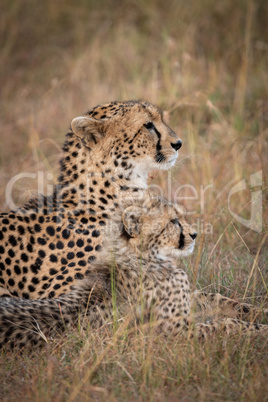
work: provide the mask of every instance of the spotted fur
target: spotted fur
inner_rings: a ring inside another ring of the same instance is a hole
[[[94,261],[90,274],[77,284],[66,294],[54,299],[36,300],[26,300],[7,298],[0,299],[0,345],[24,347],[26,345],[38,345],[43,344],[79,321],[80,327],[97,329],[105,325],[110,325],[117,319],[129,316],[155,325],[156,329],[175,336],[182,333],[203,338],[210,334],[221,331],[229,333],[238,331],[267,332],[268,326],[226,318],[214,320],[204,323],[193,323],[190,310],[191,304],[190,289],[187,274],[181,269],[177,267],[176,258],[186,256],[192,252],[196,234],[186,220],[183,208],[162,199],[146,199],[142,201],[127,201],[124,209],[110,220],[112,224],[106,228],[106,240],[101,255],[102,263]],[[185,234],[182,245],[181,233]]]
[[[95,107],[85,114],[73,120],[63,148],[63,156],[60,163],[61,171],[53,196],[49,197],[38,196],[18,210],[0,214],[0,296],[14,296],[27,299],[34,299],[58,297],[69,291],[71,286],[89,274],[92,263],[98,261],[103,245],[105,228],[122,201],[130,194],[138,197],[146,190],[148,173],[153,169],[168,169],[173,166],[177,158],[181,142],[175,133],[167,126],[159,109],[147,102],[141,101],[130,101],[126,102],[115,102]]]

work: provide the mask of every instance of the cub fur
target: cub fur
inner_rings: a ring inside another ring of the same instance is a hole
[[[114,317],[125,317],[131,313],[144,322],[154,322],[157,329],[166,333],[176,335],[180,333],[196,334],[200,339],[210,333],[222,330],[227,333],[237,331],[267,331],[268,326],[260,325],[231,318],[212,320],[206,323],[199,322],[193,323],[191,316],[191,296],[187,275],[182,269],[177,267],[176,258],[185,257],[193,251],[196,233],[186,221],[184,208],[162,199],[149,198],[142,201],[126,201],[126,207],[113,215],[110,226],[106,228],[106,239],[100,260],[93,263],[89,274],[80,282],[72,286],[70,292],[57,298],[31,301],[8,298],[0,299],[0,345],[23,346],[33,344],[40,344],[64,330],[79,320],[81,326],[97,329],[114,321]]]

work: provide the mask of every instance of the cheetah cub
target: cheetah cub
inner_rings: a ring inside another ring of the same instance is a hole
[[[28,344],[40,344],[61,332],[80,318],[80,324],[95,329],[112,322],[115,317],[124,317],[131,313],[137,318],[142,318],[144,322],[154,320],[156,329],[176,335],[182,332],[195,333],[200,337],[205,337],[207,333],[222,329],[228,332],[238,328],[255,330],[264,328],[264,326],[251,325],[242,321],[225,319],[204,324],[199,322],[193,329],[190,321],[190,288],[186,273],[176,265],[177,257],[185,257],[193,251],[196,233],[186,221],[183,207],[158,198],[148,198],[144,200],[126,201],[125,208],[114,215],[110,224],[106,229],[106,244],[101,254],[102,262],[93,264],[90,273],[66,294],[54,299],[29,300],[6,298],[0,299],[0,345],[8,344],[22,347]]]

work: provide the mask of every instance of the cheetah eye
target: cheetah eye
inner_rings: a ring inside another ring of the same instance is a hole
[[[153,123],[151,122],[144,124],[144,127],[150,131],[155,131],[155,127]]]
[[[172,219],[170,222],[175,225],[180,225],[179,221],[176,217],[176,219]]]

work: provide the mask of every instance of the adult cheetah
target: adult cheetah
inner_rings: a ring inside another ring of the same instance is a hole
[[[228,318],[213,320],[208,323],[197,323],[192,327],[190,310],[191,302],[189,283],[186,273],[177,267],[176,258],[189,255],[193,250],[196,234],[185,219],[185,213],[181,206],[159,199],[146,199],[127,206],[120,215],[118,212],[111,218],[112,225],[106,228],[105,246],[100,253],[102,261],[94,261],[90,274],[85,276],[84,280],[73,286],[70,292],[57,298],[42,300],[27,300],[4,298],[0,299],[0,345],[17,346],[22,347],[33,344],[40,345],[79,320],[81,326],[96,329],[113,322],[116,318],[121,318],[130,315],[152,323],[154,318],[157,329],[175,335],[182,333],[196,333],[198,337],[206,337],[208,333],[219,331],[231,332],[240,330],[267,331],[268,326],[259,325]]]
[[[61,163],[61,172],[53,196],[49,197],[40,196],[17,210],[9,213],[1,213],[0,221],[0,296],[15,296],[27,299],[52,298],[57,297],[69,291],[72,285],[89,273],[92,263],[98,261],[104,239],[104,230],[116,209],[127,195],[138,196],[146,190],[148,172],[153,169],[169,169],[175,164],[182,142],[172,130],[165,124],[161,111],[150,103],[142,101],[129,101],[125,102],[115,102],[95,107],[82,116],[72,119],[70,132],[66,136]]]

